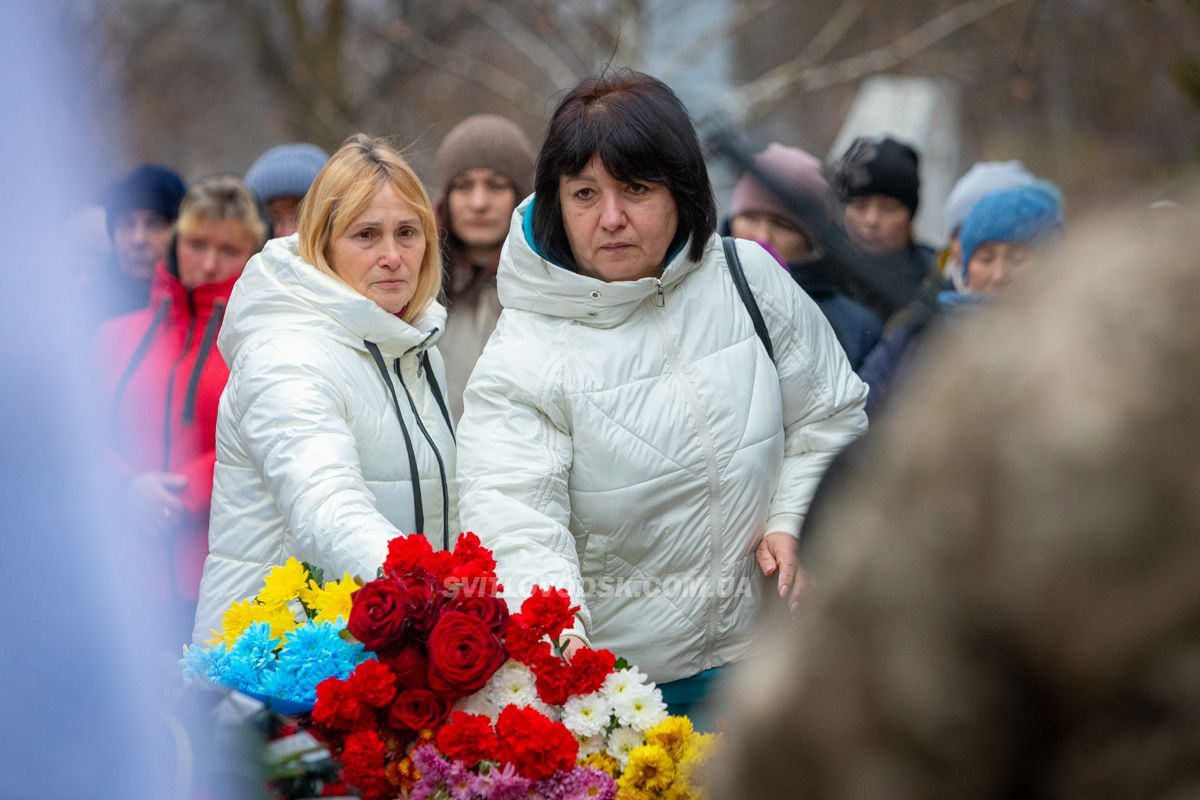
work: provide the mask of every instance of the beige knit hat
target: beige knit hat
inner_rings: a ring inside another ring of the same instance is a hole
[[[435,157],[436,176],[441,196],[445,196],[450,181],[466,170],[478,168],[490,168],[514,182],[518,200],[525,198],[531,190],[534,166],[534,151],[527,137],[515,123],[504,117],[488,114],[470,116],[454,127],[441,143]]]

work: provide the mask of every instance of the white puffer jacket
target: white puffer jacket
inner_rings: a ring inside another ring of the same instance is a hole
[[[554,266],[532,251],[523,222],[529,199],[516,210],[499,267],[499,295],[505,311],[468,384],[459,435],[461,522],[495,550],[501,582],[513,602],[535,585],[568,588],[581,604],[582,633],[595,645],[610,648],[660,681],[677,680],[749,655],[755,617],[771,585],[755,564],[755,549],[764,534],[778,529],[796,535],[818,481],[832,457],[866,429],[866,386],[856,378],[823,314],[769,254],[752,242],[738,242],[738,253],[771,335],[778,370],[770,361],[728,271],[719,236],[712,236],[699,263],[688,261],[685,249],[668,264],[660,279],[607,283]]]
[[[296,236],[272,241],[249,262],[231,297],[217,345],[232,370],[219,407],[209,544],[193,637],[196,642],[206,640],[230,602],[254,596],[270,568],[292,556],[322,567],[331,578],[350,572],[370,581],[386,555],[386,543],[399,533],[423,532],[438,549],[457,536],[454,439],[430,382],[429,365],[442,392],[445,385],[442,361],[433,345],[445,324],[446,310],[435,303],[411,326],[346,285],[299,259]],[[375,345],[388,374],[386,383],[368,343]],[[410,452],[419,478],[419,496],[414,489]],[[417,523],[417,497],[423,510],[423,527]]]

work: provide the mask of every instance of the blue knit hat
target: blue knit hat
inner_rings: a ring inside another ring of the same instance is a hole
[[[184,182],[177,173],[165,167],[152,164],[142,164],[113,184],[105,191],[102,200],[106,213],[106,226],[111,237],[118,218],[124,213],[136,209],[149,210],[172,222],[177,218],[180,204],[186,192]]]
[[[245,183],[261,204],[265,204],[276,197],[287,196],[303,197],[317,175],[329,158],[328,154],[318,146],[307,143],[291,143],[274,147],[266,151],[255,161],[245,175]]]
[[[986,195],[1003,190],[1033,183],[1036,179],[1019,160],[1006,161],[976,162],[954,185],[945,201],[943,217],[947,242],[953,236],[975,204]]]
[[[965,280],[969,263],[977,248],[987,242],[1020,243],[1033,246],[1058,230],[1063,224],[1061,193],[1049,182],[1038,181],[1031,184],[1004,190],[987,195],[977,202],[963,222],[960,230],[959,239],[962,250],[962,273]]]

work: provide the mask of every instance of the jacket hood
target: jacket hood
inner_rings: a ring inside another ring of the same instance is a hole
[[[255,337],[292,332],[325,335],[350,347],[366,352],[365,341],[374,342],[387,356],[396,357],[413,350],[432,346],[445,328],[446,310],[434,300],[421,316],[410,325],[337,279],[320,271],[300,258],[298,251],[298,235],[270,240],[261,252],[252,257],[234,287],[218,341],[218,347],[228,363],[232,364],[242,346]]]
[[[205,313],[219,302],[227,302],[238,279],[237,276],[222,282],[197,286],[190,290],[186,289],[169,263],[164,261],[158,264],[150,285],[150,308],[158,308],[166,298],[170,298],[173,315],[188,316],[193,313],[200,314]]]
[[[700,264],[687,259],[690,240],[670,259],[659,278],[648,277],[633,281],[607,282],[572,271],[543,258],[533,240],[531,220],[536,195],[530,195],[514,210],[509,234],[504,245],[497,274],[497,291],[503,307],[529,311],[548,316],[575,320],[596,327],[612,327],[626,320],[642,302],[656,294],[660,285],[667,293]],[[719,247],[719,237],[714,236],[705,248]]]

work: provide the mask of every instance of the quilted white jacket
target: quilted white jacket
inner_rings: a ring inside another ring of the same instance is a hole
[[[505,310],[468,384],[459,436],[459,476],[461,521],[496,552],[499,576],[513,602],[535,585],[569,588],[581,603],[582,633],[595,645],[610,648],[660,681],[677,680],[749,655],[755,615],[773,586],[756,567],[754,550],[766,531],[797,533],[816,485],[832,456],[866,429],[866,386],[854,375],[823,314],[769,254],[752,242],[737,243],[743,267],[769,328],[778,368],[772,364],[729,275],[719,236],[713,236],[697,264],[680,252],[657,279],[607,283],[551,265],[532,250],[523,222],[529,199],[516,210],[499,267],[498,291]]]
[[[295,235],[273,240],[248,263],[231,296],[217,345],[232,371],[219,405],[214,482],[209,541],[193,638],[203,642],[230,602],[254,596],[270,568],[293,556],[321,567],[333,578],[348,571],[370,581],[385,557],[387,541],[400,533],[423,532],[438,549],[457,535],[454,439],[430,382],[428,363],[440,388],[445,386],[442,362],[433,345],[445,324],[446,310],[434,302],[413,327],[336,279],[299,259]],[[368,343],[376,347],[388,376],[386,382]],[[416,505],[419,497],[424,525],[418,524]]]

